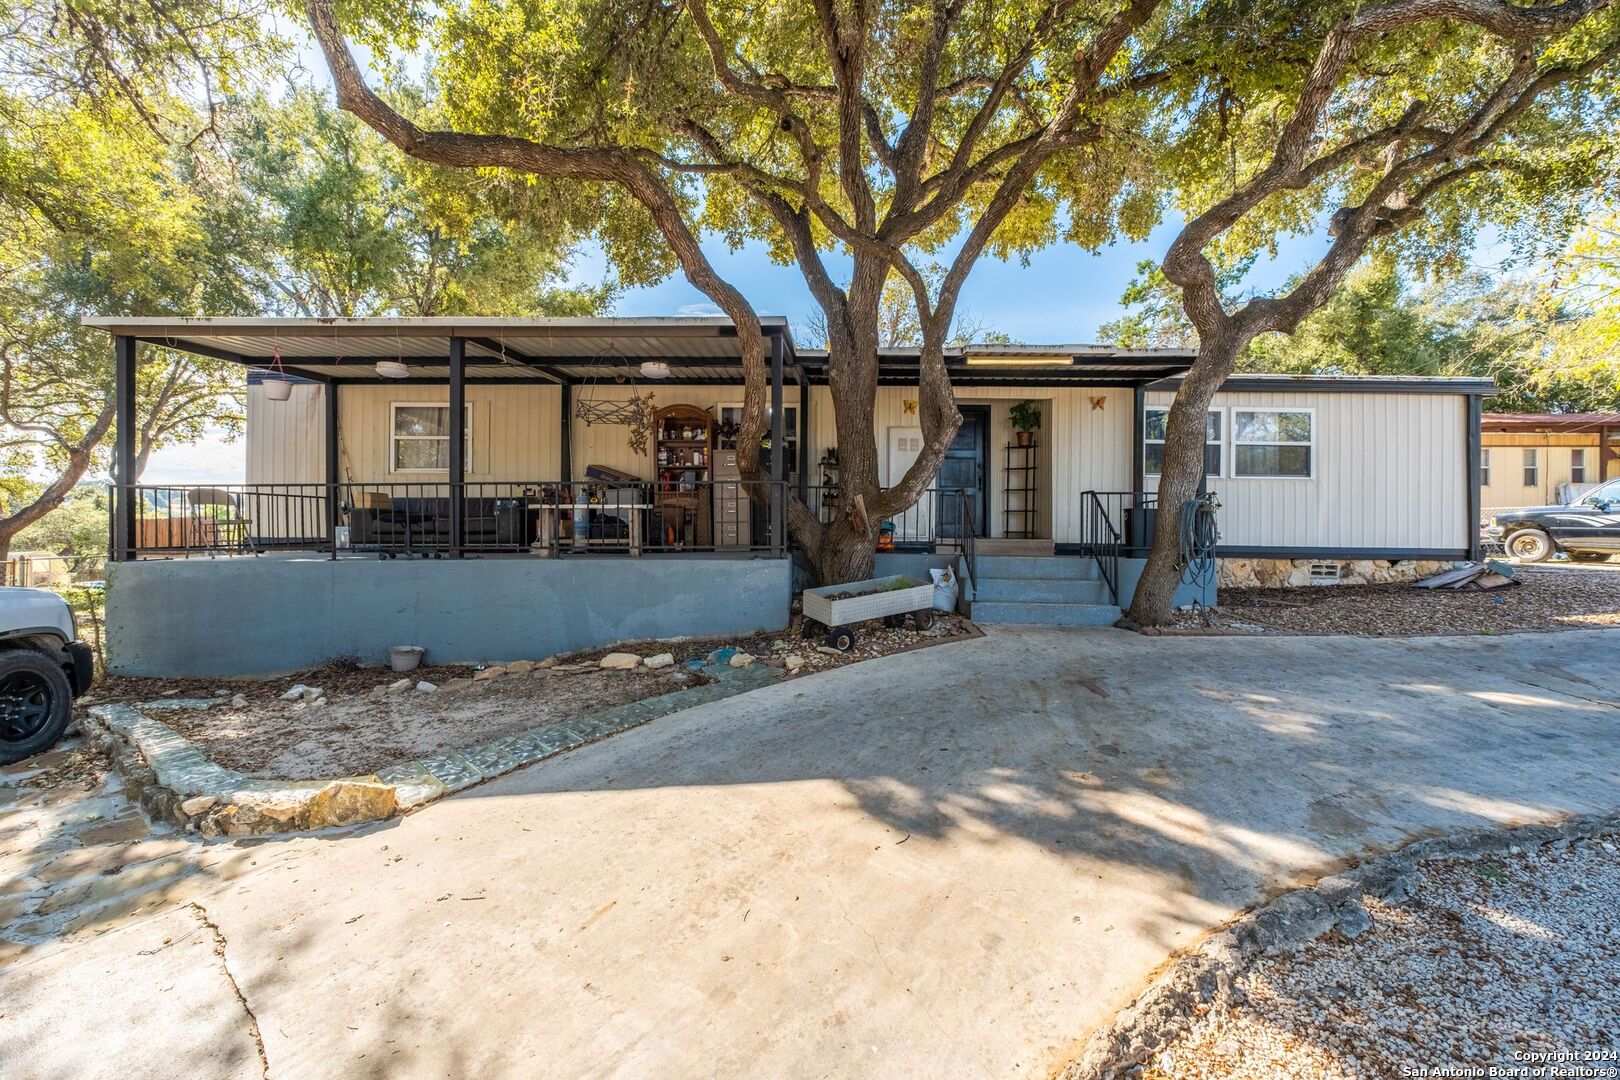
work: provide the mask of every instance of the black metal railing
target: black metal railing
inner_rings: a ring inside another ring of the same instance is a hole
[[[971,507],[978,494],[978,488],[939,489],[930,487],[910,507],[875,524],[881,528],[887,523],[894,546],[902,548],[928,548],[941,543],[965,544],[976,527]],[[844,490],[838,486],[809,486],[804,493],[809,508],[824,525],[846,510]]]
[[[962,551],[961,556],[962,565],[967,574],[970,583],[976,591],[976,538],[977,532],[973,509],[974,494],[965,489],[958,489],[956,495],[960,504],[960,518],[964,525],[961,538]]]
[[[1114,604],[1119,602],[1119,560],[1125,553],[1145,553],[1152,545],[1157,525],[1157,494],[1145,492],[1103,492],[1088,490],[1080,493],[1081,505],[1079,546],[1082,554],[1094,558]]]
[[[281,550],[374,553],[382,557],[441,557],[454,554],[529,554],[554,557],[589,554],[764,553],[780,557],[786,549],[783,482],[736,480],[712,481],[476,481],[454,486],[444,482],[219,485],[204,487],[141,485],[119,487],[114,494],[113,533],[123,557],[257,554]],[[117,541],[125,506],[131,508],[128,539]]]

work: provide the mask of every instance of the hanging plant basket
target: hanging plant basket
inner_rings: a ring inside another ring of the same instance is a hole
[[[266,399],[275,402],[285,402],[291,398],[292,383],[288,378],[282,364],[279,343],[275,348],[271,364],[262,383]]]

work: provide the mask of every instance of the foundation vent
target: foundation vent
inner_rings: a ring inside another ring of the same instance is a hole
[[[1337,584],[1340,578],[1341,570],[1340,564],[1336,562],[1312,562],[1309,569],[1311,585],[1332,585]]]

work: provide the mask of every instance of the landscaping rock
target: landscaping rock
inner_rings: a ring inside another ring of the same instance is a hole
[[[1372,928],[1372,922],[1366,908],[1359,901],[1353,901],[1346,904],[1339,910],[1335,926],[1346,939],[1353,940]]]
[[[422,693],[436,693],[440,688],[435,684],[425,680],[416,682],[415,691]]]
[[[745,652],[737,652],[728,659],[729,666],[736,668],[745,668],[753,664],[756,658],[752,654]]]
[[[474,673],[472,677],[473,683],[482,682],[497,678],[505,674],[507,670],[505,667],[496,665],[484,668]]]
[[[403,677],[387,685],[387,693],[402,693],[410,689],[413,684],[413,680],[408,677]]]
[[[789,673],[796,672],[805,666],[806,660],[802,656],[795,653],[789,653],[783,657],[785,668]]]
[[[674,654],[666,652],[646,657],[643,662],[644,666],[650,669],[659,669],[673,666],[675,662]]]
[[[239,693],[232,696],[230,703],[231,707],[239,709],[248,707],[250,703],[248,698],[244,695]]]
[[[508,673],[515,674],[526,674],[533,671],[537,666],[535,662],[527,660],[517,660],[506,664],[505,669]]]
[[[280,700],[289,702],[310,701],[320,698],[325,692],[319,687],[312,687],[299,683],[290,688],[280,696]]]
[[[210,809],[218,802],[218,797],[211,795],[203,795],[184,800],[180,805],[181,812],[189,818],[203,813]]]
[[[816,652],[833,656],[844,656],[845,654],[839,650],[833,648],[829,646],[817,646]]]
[[[633,669],[641,664],[642,659],[638,654],[621,652],[607,654],[599,660],[598,665],[601,669],[618,670],[629,670]]]
[[[731,646],[725,646],[708,654],[707,659],[710,663],[722,664],[727,663],[741,650]]]
[[[537,667],[543,669],[548,669],[556,667],[560,661],[555,657],[547,657],[538,663]]]

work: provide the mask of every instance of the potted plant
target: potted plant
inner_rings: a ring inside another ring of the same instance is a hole
[[[1038,403],[1032,400],[1026,399],[1015,403],[1010,410],[1010,420],[1015,432],[1016,444],[1020,447],[1033,446],[1034,434],[1041,426],[1041,415]]]

